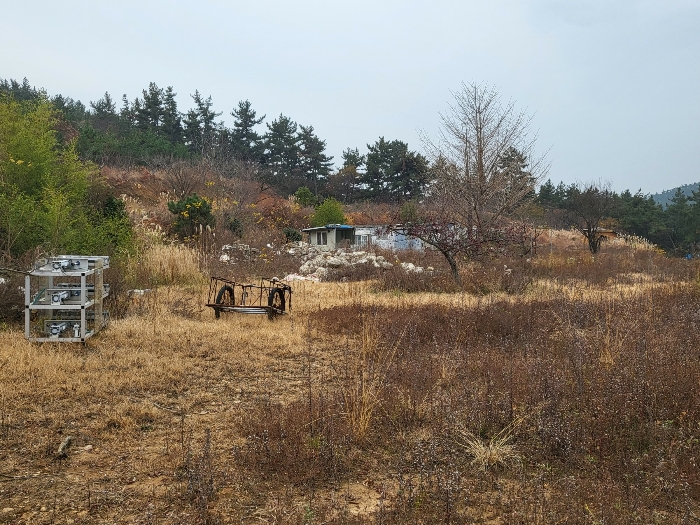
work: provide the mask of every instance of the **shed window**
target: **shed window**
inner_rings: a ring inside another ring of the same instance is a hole
[[[327,232],[317,232],[317,240],[316,244],[319,245],[327,245]]]

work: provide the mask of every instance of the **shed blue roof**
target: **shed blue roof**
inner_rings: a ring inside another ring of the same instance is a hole
[[[309,232],[323,230],[328,230],[332,229],[341,230],[352,230],[356,227],[350,225],[342,224],[327,224],[329,225],[322,226],[303,229],[300,231],[305,232]]]

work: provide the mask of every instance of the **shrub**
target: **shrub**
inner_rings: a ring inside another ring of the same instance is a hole
[[[243,236],[243,222],[238,218],[232,217],[227,220],[227,229],[233,233],[236,236],[240,238]]]
[[[343,207],[340,202],[333,198],[327,198],[317,209],[311,220],[311,226],[322,226],[328,224],[342,224],[346,222],[346,219],[343,212]]]
[[[308,187],[304,186],[296,191],[294,195],[299,205],[303,207],[307,207],[315,205],[317,201],[317,197],[311,191]]]
[[[212,214],[211,203],[205,197],[201,197],[194,193],[176,202],[172,201],[168,202],[168,210],[177,217],[174,223],[174,228],[180,237],[189,237],[195,234],[199,226],[212,226],[214,223],[214,218]]]
[[[287,242],[297,242],[302,241],[303,237],[301,232],[294,228],[288,227],[284,227],[283,232]]]

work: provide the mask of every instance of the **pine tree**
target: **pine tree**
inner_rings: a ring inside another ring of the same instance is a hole
[[[659,242],[659,234],[663,229],[662,215],[663,211],[660,205],[656,204],[652,198],[643,194],[640,190],[634,194],[627,190],[619,194],[617,205],[614,210],[614,217],[618,222],[621,229],[625,232],[643,237],[653,242]]]
[[[182,144],[184,139],[182,123],[180,114],[177,108],[177,104],[175,99],[176,93],[174,93],[172,86],[167,87],[163,96],[162,134],[171,144],[176,145]]]
[[[344,169],[345,168],[350,166],[354,166],[358,170],[365,165],[366,160],[366,156],[360,154],[357,148],[354,149],[348,148],[342,152],[343,164]]]
[[[137,127],[142,130],[151,132],[157,135],[161,135],[161,125],[165,111],[163,105],[164,92],[155,83],[150,82],[148,90],[142,90],[143,100],[135,115]]]
[[[678,188],[665,211],[668,235],[672,246],[676,253],[681,254],[691,251],[696,241],[698,225],[694,219],[693,202]]]
[[[365,197],[372,200],[389,200],[388,190],[389,180],[397,168],[397,159],[394,150],[395,143],[387,141],[381,136],[373,145],[368,144],[367,164],[367,168],[366,172],[362,178],[362,182],[365,186]]]
[[[405,149],[403,153],[397,174],[390,189],[392,195],[395,202],[403,202],[420,198],[423,194],[429,182],[429,168],[427,159],[422,154]]]
[[[218,127],[215,120],[221,113],[214,112],[212,108],[213,105],[211,96],[204,100],[197,89],[194,95],[191,95],[195,103],[195,107],[187,112],[184,122],[184,134],[186,143],[191,152],[202,154],[212,150],[216,142]]]
[[[104,96],[96,102],[90,102],[90,106],[92,110],[90,113],[90,122],[93,127],[98,130],[104,132],[116,129],[118,124],[118,116],[116,112],[116,105],[108,92],[105,92]]]
[[[307,183],[312,187],[315,194],[319,193],[319,186],[325,183],[330,173],[332,165],[332,157],[325,155],[326,142],[318,138],[314,133],[314,129],[311,125],[307,127],[302,125],[298,134],[298,140],[300,147],[299,173],[305,178]]]
[[[423,193],[429,181],[429,172],[427,159],[418,153],[410,151],[406,143],[398,140],[386,141],[383,136],[373,145],[368,145],[367,166],[367,171],[362,177],[362,181],[365,186],[365,197],[377,201],[398,203],[420,197]]]
[[[539,190],[537,200],[540,205],[547,207],[560,207],[561,202],[555,193],[556,189],[550,178],[543,184],[542,184]]]
[[[21,84],[14,79],[6,80],[0,79],[0,93],[8,93],[15,101],[39,101],[46,93],[31,86],[27,78],[25,76]]]
[[[63,96],[59,94],[50,99],[56,109],[62,113],[65,120],[73,125],[77,128],[84,124],[88,116],[86,108],[82,102],[73,100],[72,98]]]
[[[260,136],[253,128],[261,123],[265,120],[265,115],[256,119],[256,112],[252,109],[251,104],[248,100],[238,102],[238,109],[233,109],[231,115],[235,118],[233,130],[231,132],[231,143],[234,156],[238,159],[251,162],[260,162],[262,159],[262,140]]]
[[[512,146],[505,150],[498,162],[499,177],[503,180],[505,186],[503,190],[505,194],[505,198],[508,198],[508,193],[512,191],[520,191],[524,188],[530,186],[530,192],[522,198],[531,200],[535,198],[535,181],[531,173],[527,171],[528,161],[526,157],[519,150]]]
[[[278,118],[267,125],[268,130],[264,137],[264,146],[265,164],[270,171],[270,183],[288,193],[293,193],[300,185],[301,179],[298,175],[300,146],[297,131],[297,124],[289,118],[281,114]]]

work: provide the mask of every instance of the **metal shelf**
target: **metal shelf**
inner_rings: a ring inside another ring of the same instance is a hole
[[[103,310],[103,301],[109,294],[109,286],[103,283],[103,271],[109,267],[109,257],[98,256],[62,255],[37,261],[25,278],[25,335],[30,341],[41,342],[83,342],[108,324],[109,314]]]

